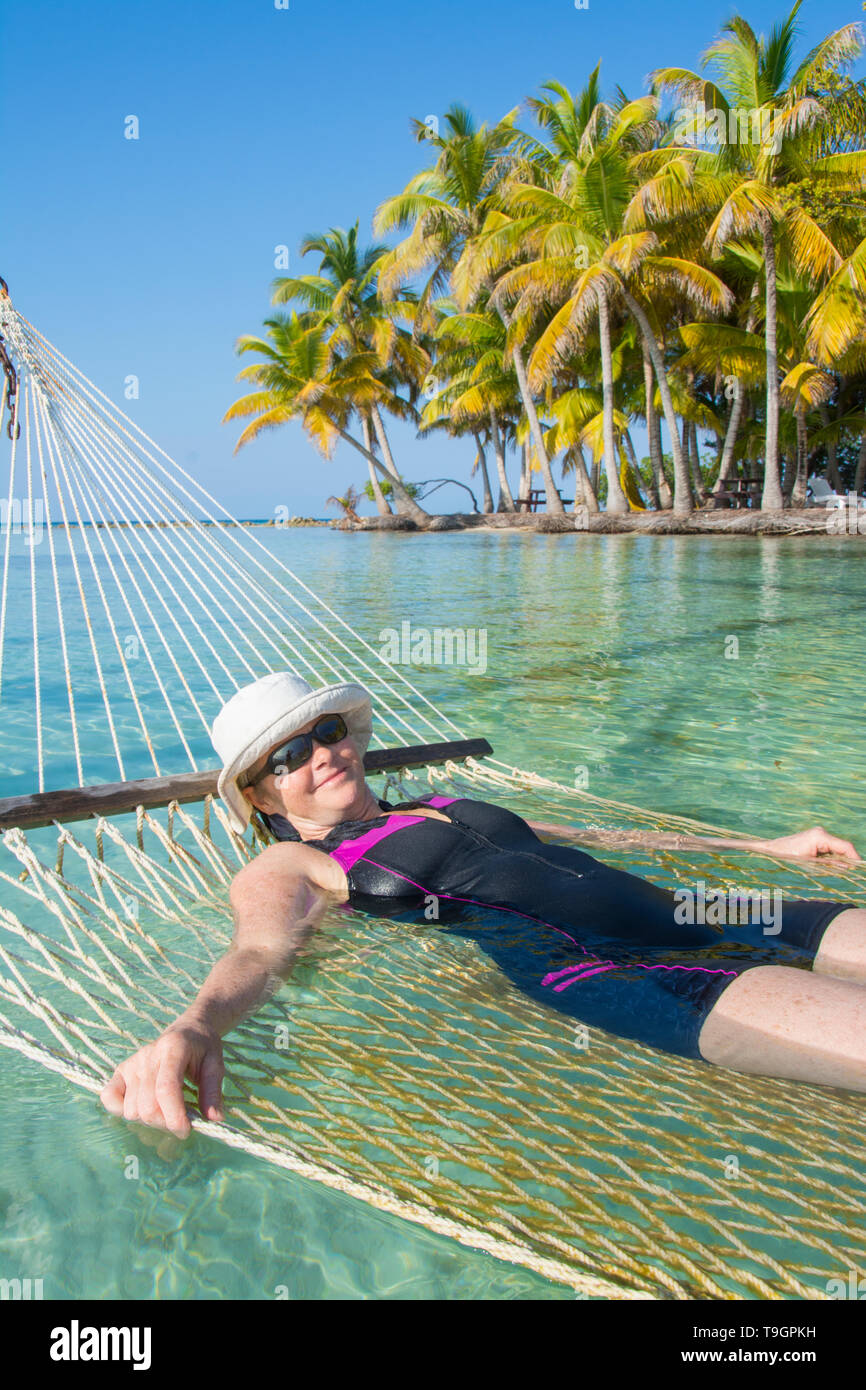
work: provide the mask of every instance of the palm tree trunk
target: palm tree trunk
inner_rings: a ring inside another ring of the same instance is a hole
[[[866,432],[861,436],[855,476],[854,489],[859,496],[866,482]]]
[[[527,416],[539,465],[544,480],[548,512],[564,515],[564,508],[555,485],[549,459],[545,447],[540,423],[529,388],[525,367],[519,345],[515,343],[512,349],[512,357],[522,402]],[[510,326],[510,318],[501,306],[497,311],[507,331]]]
[[[600,510],[598,500],[591,480],[587,472],[584,453],[579,443],[573,446],[571,452],[574,464],[574,470],[576,482],[575,491],[575,508],[578,504],[578,498],[582,498],[582,503],[590,513],[598,514]]]
[[[601,283],[596,288],[601,349],[603,388],[603,418],[604,462],[608,485],[607,511],[612,514],[624,514],[630,510],[620,482],[614,434],[614,400],[609,308],[606,291]]]
[[[698,504],[702,505],[707,501],[708,493],[704,485],[700,466],[701,462],[698,444],[696,422],[689,421],[687,427],[687,452],[695,495]],[[695,373],[690,369],[687,375],[688,385],[690,396],[694,397]]]
[[[396,506],[399,513],[410,517],[417,522],[425,524],[429,514],[420,507],[406,491],[395,465],[382,419],[377,404],[373,403],[371,413],[374,427],[384,460],[384,471],[392,485]]]
[[[835,491],[841,492],[843,487],[842,481],[838,471],[837,454],[837,440],[828,440],[826,444],[827,460],[826,476],[828,481]],[[826,403],[822,402],[818,408],[822,424],[826,429],[830,424],[830,418]]]
[[[387,471],[394,477],[399,476],[392,454],[382,418],[377,404],[371,405],[371,415],[379,444]]]
[[[630,431],[625,430],[622,437],[622,442],[632,470],[635,476],[635,482],[639,487],[642,483],[648,493],[651,507],[656,510],[660,509],[660,503],[654,475],[651,471],[649,484],[645,480],[639,467]]]
[[[693,483],[696,497],[700,503],[705,502],[708,495],[704,485],[700,467],[700,457],[697,440],[697,427],[694,421],[688,423],[688,450]]]
[[[660,346],[647,316],[642,307],[623,285],[623,292],[627,307],[637,321],[650,355],[661,397],[663,410],[670,437],[674,466],[675,487],[673,511],[682,514],[693,511],[688,465],[681,448],[669,383]]]
[[[515,512],[515,505],[507,477],[502,439],[500,432],[495,408],[491,405],[489,409],[491,438],[496,460],[500,491],[497,507],[497,512]]]
[[[666,462],[663,450],[661,428],[661,418],[657,411],[654,411],[653,420],[653,433],[659,464],[659,494],[667,510],[673,508],[673,494],[666,470]]]
[[[764,484],[761,505],[762,510],[781,509],[783,504],[779,466],[779,391],[777,345],[777,305],[776,260],[772,221],[766,213],[761,216],[761,228],[764,252],[766,371],[767,382]]]
[[[740,425],[745,407],[747,394],[740,377],[733,376],[733,394],[730,415],[723,448],[718,478],[714,491],[718,491],[725,487],[735,471],[735,448]],[[755,325],[756,305],[759,289],[759,278],[755,277],[750,293],[750,306],[746,326],[747,333],[753,333]]]
[[[590,472],[590,485],[595,496],[598,494],[600,469],[599,460],[593,456]]]
[[[346,431],[334,422],[332,422],[341,438],[358,450],[391,484],[396,503],[401,513],[410,517],[422,526],[426,526],[429,516],[406,491],[402,481],[398,476],[391,475],[385,465]]]
[[[623,429],[623,452],[634,475],[634,486],[639,490],[644,479],[644,475],[638,467],[638,457],[634,450],[634,445],[631,441],[630,431]],[[652,488],[647,488],[651,498],[653,507],[659,507],[659,499],[652,500]]]
[[[528,502],[530,496],[531,484],[531,474],[528,465],[528,457],[525,443],[521,445],[521,467],[518,491],[518,499],[523,502]]]
[[[740,377],[733,377],[733,395],[729,419],[724,441],[718,477],[713,492],[725,490],[734,470],[734,451],[745,402],[745,391]]]
[[[646,341],[641,334],[641,343],[643,358],[647,429],[653,482],[654,505],[661,509],[670,509],[672,505],[672,495],[664,472],[662,455],[660,426],[654,400],[655,388],[652,363]]]
[[[793,459],[789,460],[786,453],[780,453],[780,464],[783,506],[790,507],[798,466],[800,441],[797,433]]]
[[[377,510],[380,516],[391,515],[391,509],[387,499],[382,491],[376,472],[372,464],[368,458],[367,463],[371,485]],[[372,444],[369,418],[365,415],[361,415],[361,420],[365,447],[368,453],[372,453]]]
[[[680,444],[689,480],[689,489],[693,505],[697,499],[699,505],[699,499],[695,497],[692,473],[692,465],[689,444],[689,434],[690,428],[689,423],[685,416],[681,416],[681,423],[682,430]]]
[[[482,511],[486,514],[492,513],[494,509],[486,462],[486,456],[479,431],[474,431],[473,436],[477,446],[477,461],[482,475],[483,485],[483,500]]]
[[[796,508],[804,507],[806,502],[806,496],[808,461],[808,446],[805,410],[797,410],[796,415],[797,449],[796,469],[791,494],[791,505]]]

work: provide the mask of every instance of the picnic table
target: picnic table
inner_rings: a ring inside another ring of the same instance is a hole
[[[523,510],[537,512],[546,500],[546,489],[531,489],[527,498],[519,498],[516,502],[517,511]],[[557,488],[557,494],[565,507],[572,504],[574,499],[567,499],[562,497],[562,493]]]
[[[712,504],[715,509],[727,507],[732,508],[747,508],[754,505],[759,505],[763,489],[763,477],[754,475],[735,478],[728,480],[728,486],[712,494]]]

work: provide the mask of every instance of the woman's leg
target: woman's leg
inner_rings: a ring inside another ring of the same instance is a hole
[[[797,1080],[866,1092],[866,987],[849,981],[792,967],[770,965],[749,968],[738,976],[722,991],[703,1023],[697,1044],[702,1057],[710,1063],[742,1072]]]
[[[866,985],[866,910],[851,908],[843,911],[831,920],[821,938],[819,947],[814,958],[812,968],[817,973],[851,981]]]

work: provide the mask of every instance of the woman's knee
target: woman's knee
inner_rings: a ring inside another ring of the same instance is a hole
[[[777,1023],[779,1016],[779,1002],[784,1000],[788,1008],[795,1007],[791,999],[788,976],[806,972],[795,972],[789,966],[763,965],[745,970],[735,977],[721,993],[704,1021],[698,1040],[699,1051],[705,1059],[720,1065],[734,1065],[727,1059],[742,1052],[749,1053],[755,1041],[765,1033],[770,1018]]]
[[[848,908],[832,918],[821,937],[813,962],[813,970],[818,973],[863,984],[866,980],[866,909]]]
[[[793,967],[768,965],[742,971],[720,995],[701,1028],[697,1047],[706,1061],[732,1069],[866,1091],[866,987]]]

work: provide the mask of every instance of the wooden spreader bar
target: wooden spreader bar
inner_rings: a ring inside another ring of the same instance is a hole
[[[208,793],[216,794],[219,768],[205,771],[83,787],[68,788],[16,797],[0,799],[0,832],[15,827],[31,829],[49,825],[56,820],[62,822],[86,819],[95,815],[108,816],[129,813],[141,804],[147,810],[167,805],[173,801],[183,804],[203,800]],[[370,773],[393,769],[421,767],[473,756],[481,757],[492,753],[492,747],[485,738],[372,750],[364,754],[364,769]]]

